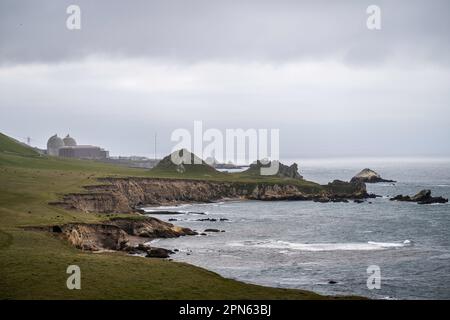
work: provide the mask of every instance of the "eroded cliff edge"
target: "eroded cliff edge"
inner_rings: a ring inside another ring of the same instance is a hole
[[[63,196],[61,201],[51,203],[66,208],[85,212],[108,213],[124,213],[135,212],[140,206],[169,205],[181,203],[210,202],[231,199],[265,200],[269,201],[278,200],[318,200],[322,202],[349,199],[360,199],[369,197],[364,183],[352,183],[335,180],[327,185],[320,185],[312,183],[301,183],[303,184],[284,182],[276,183],[209,181],[205,180],[154,178],[144,178],[105,178],[99,179],[99,184],[84,187],[86,192],[67,194]]]
[[[39,227],[26,227],[27,230],[42,231],[50,232],[77,248],[86,251],[100,251],[104,250],[123,251],[131,253],[144,253],[151,257],[167,257],[171,250],[153,247],[144,243],[156,238],[172,238],[198,234],[191,229],[178,226],[165,222],[153,217],[133,216],[126,218],[114,218],[98,223],[76,223],[76,222],[58,225]]]

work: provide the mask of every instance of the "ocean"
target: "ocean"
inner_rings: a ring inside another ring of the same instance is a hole
[[[171,239],[158,239],[151,242],[155,246],[180,250],[171,257],[177,261],[182,261],[208,269],[228,278],[266,286],[304,289],[327,295],[357,295],[380,299],[450,299],[450,204],[422,205],[411,203],[389,201],[389,197],[399,194],[412,195],[423,189],[432,189],[432,195],[450,198],[450,159],[301,159],[296,161],[304,178],[324,184],[335,179],[348,180],[362,169],[368,167],[380,173],[383,178],[397,180],[395,184],[388,183],[368,184],[368,191],[383,196],[363,203],[316,203],[309,201],[235,201],[205,204],[181,205],[164,209],[186,212],[181,215],[154,215],[163,220],[178,219],[172,223],[201,231],[210,228],[226,231],[210,233],[206,236],[194,236]],[[380,271],[380,289],[368,289],[368,266],[378,266]],[[206,218],[218,219],[218,221],[197,221]],[[205,215],[190,213],[202,211]]]

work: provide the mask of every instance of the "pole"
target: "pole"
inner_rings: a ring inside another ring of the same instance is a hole
[[[155,131],[154,140],[154,159],[156,162],[156,158],[157,156],[156,157],[157,149],[157,134]]]

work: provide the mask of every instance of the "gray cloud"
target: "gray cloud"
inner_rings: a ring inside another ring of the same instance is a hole
[[[3,63],[44,62],[55,62],[81,58],[93,54],[160,58],[191,62],[206,60],[263,60],[283,62],[290,60],[341,57],[345,62],[358,64],[373,63],[377,64],[397,55],[408,58],[448,64],[449,60],[450,1],[442,0],[427,1],[423,0],[371,1],[342,0],[338,1],[244,0],[211,1],[207,0],[170,0],[160,1],[136,0],[132,1],[110,0],[80,0],[74,1],[34,0],[2,0],[0,4],[0,59]],[[82,31],[70,31],[65,28],[66,7],[73,3],[80,5],[82,12]],[[376,32],[370,31],[365,27],[367,6],[374,3],[382,8],[382,30]]]
[[[281,128],[281,157],[320,156],[367,156],[450,155],[450,90],[450,9],[450,2],[443,0],[338,1],[192,0],[128,1],[102,0],[43,0],[39,1],[0,0],[0,130],[17,138],[32,137],[36,145],[44,147],[47,138],[55,133],[73,135],[82,143],[100,144],[115,154],[152,155],[153,132],[158,131],[161,155],[171,150],[170,133],[177,128],[191,129],[194,120],[203,120],[206,128]],[[82,31],[70,31],[65,28],[67,6],[74,3],[80,5],[82,12]],[[382,8],[382,31],[369,31],[366,27],[366,7],[375,3]]]

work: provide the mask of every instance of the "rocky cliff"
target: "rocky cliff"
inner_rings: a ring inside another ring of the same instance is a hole
[[[87,192],[64,195],[62,201],[51,204],[62,206],[67,209],[73,209],[85,212],[110,213],[129,213],[144,205],[167,205],[181,203],[204,202],[211,202],[228,199],[277,200],[313,200],[319,198],[363,198],[368,196],[364,183],[350,183],[346,182],[332,183],[326,186],[322,186],[314,184],[305,185],[282,183],[252,183],[211,181],[178,179],[152,178],[105,178],[100,180],[103,184],[85,187]]]
[[[67,241],[72,245],[79,249],[89,251],[109,250],[122,251],[127,251],[136,250],[136,248],[131,242],[131,238],[147,238],[136,242],[141,244],[144,242],[154,238],[170,238],[191,235],[196,235],[197,233],[188,228],[179,227],[152,217],[132,217],[128,218],[116,218],[100,223],[89,224],[87,223],[73,223],[43,227],[32,227],[27,229],[43,231],[48,231]]]

